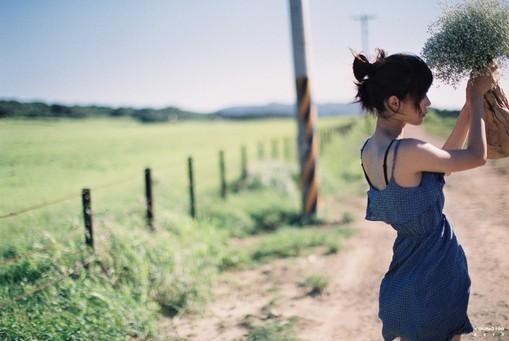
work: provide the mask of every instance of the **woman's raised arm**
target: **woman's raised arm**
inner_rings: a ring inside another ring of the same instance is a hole
[[[446,150],[459,149],[463,149],[468,133],[470,125],[470,106],[468,100],[463,107],[458,118],[454,127],[446,141],[442,147],[442,149]]]

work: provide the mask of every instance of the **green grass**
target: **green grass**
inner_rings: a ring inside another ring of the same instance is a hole
[[[325,196],[334,195],[339,200],[354,196],[364,195],[367,188],[360,164],[360,150],[362,143],[373,131],[374,127],[374,123],[373,119],[366,119],[363,117],[355,120],[355,125],[349,133],[344,136],[338,135],[334,135],[330,143],[323,148],[320,158],[320,170],[321,194]]]
[[[171,317],[189,310],[200,310],[210,298],[210,289],[220,272],[246,266],[253,266],[276,258],[297,256],[321,245],[327,254],[340,251],[342,240],[350,235],[352,218],[346,215],[339,226],[322,226],[319,220],[306,222],[299,219],[300,193],[295,182],[297,170],[293,152],[291,162],[256,160],[257,141],[265,141],[265,155],[270,153],[270,139],[294,134],[294,120],[273,120],[246,122],[201,122],[153,125],[148,126],[129,121],[97,120],[78,121],[0,121],[0,143],[3,147],[0,171],[0,182],[5,200],[0,203],[0,215],[70,195],[73,199],[0,221],[0,340],[34,339],[104,340],[136,338],[157,338],[154,321],[162,315]],[[348,196],[359,192],[362,187],[357,149],[363,136],[362,125],[356,125],[350,134],[333,137],[320,156],[321,195]],[[84,248],[80,190],[86,186],[92,188],[92,207],[94,222],[95,256]],[[153,168],[155,233],[146,228],[144,215],[143,170],[147,165]],[[186,165],[187,154],[195,157],[195,169],[197,220],[189,218]],[[219,198],[218,150],[225,149],[229,190],[226,200]],[[240,183],[240,144],[248,146],[249,171],[247,180]],[[229,242],[233,238],[244,238],[255,235],[262,237],[247,248]],[[343,125],[350,122],[351,118],[320,120],[320,127]],[[107,187],[100,186],[124,179],[130,180]]]
[[[243,339],[246,341],[297,341],[298,339],[295,329],[298,322],[299,322],[299,317],[294,316],[287,319],[270,319],[262,323],[257,323],[247,320],[244,325],[249,331],[247,336]]]
[[[457,121],[457,117],[443,116],[438,115],[435,111],[429,111],[427,114],[423,124],[424,129],[431,135],[439,136],[444,139],[448,137],[450,133]]]
[[[305,278],[301,284],[301,286],[306,287],[308,291],[308,295],[314,296],[323,294],[329,284],[329,279],[319,274],[315,274],[309,276]]]
[[[99,213],[104,210],[117,211],[118,206],[137,205],[143,201],[143,168],[152,166],[156,185],[155,191],[162,193],[174,202],[171,208],[178,208],[187,202],[187,156],[192,155],[194,160],[197,194],[212,190],[219,181],[218,152],[221,148],[225,150],[227,180],[232,181],[240,174],[240,145],[250,143],[249,155],[254,156],[254,145],[257,141],[294,134],[294,126],[290,120],[274,120],[269,123],[204,122],[152,125],[144,125],[130,121],[95,120],[75,121],[64,120],[55,122],[2,120],[0,124],[0,144],[2,148],[2,157],[0,161],[0,186],[4,198],[10,199],[0,201],[0,216],[59,198],[71,196],[72,199],[48,210],[46,215],[38,212],[34,218],[29,214],[18,218],[14,224],[16,228],[9,229],[0,239],[11,244],[9,238],[20,232],[20,226],[41,225],[41,219],[45,221],[43,225],[53,230],[72,230],[81,223],[79,215],[73,212],[79,212],[81,187],[92,187],[93,205]],[[108,188],[100,187],[124,179],[130,180]],[[117,197],[124,197],[120,205],[114,205]],[[10,220],[3,220],[2,225],[11,225]]]
[[[238,248],[225,249],[225,252],[221,259],[221,264],[220,268],[223,270],[229,270],[255,266],[277,258],[295,257],[303,255],[309,252],[312,248],[320,246],[325,247],[325,255],[336,253],[341,249],[341,241],[355,233],[354,230],[346,226],[337,226],[334,228],[321,228],[318,226],[309,226],[298,228],[287,226],[282,226],[276,232],[269,234],[258,242],[251,245]]]

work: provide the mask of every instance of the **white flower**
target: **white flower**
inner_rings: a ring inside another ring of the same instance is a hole
[[[475,76],[483,73],[489,61],[494,60],[501,66],[509,57],[509,8],[504,0],[468,0],[462,3],[445,8],[443,15],[427,29],[431,36],[426,43],[421,54],[423,58],[434,72],[436,78],[454,86],[464,77]]]

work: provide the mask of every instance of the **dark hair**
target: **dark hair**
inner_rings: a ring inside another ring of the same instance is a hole
[[[385,104],[385,100],[391,96],[395,96],[402,101],[410,97],[414,102],[415,106],[419,111],[419,103],[424,98],[432,83],[433,79],[432,72],[424,61],[416,55],[399,53],[386,57],[385,51],[381,49],[377,49],[378,54],[374,63],[370,63],[365,54],[354,54],[353,71],[355,77],[357,81],[353,83],[357,86],[356,102],[359,102],[364,110],[370,112],[376,112],[380,117],[386,109]]]

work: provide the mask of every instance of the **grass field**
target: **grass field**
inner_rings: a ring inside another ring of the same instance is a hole
[[[65,201],[0,220],[0,339],[95,339],[158,338],[153,322],[162,314],[172,316],[187,310],[197,309],[206,302],[215,277],[221,272],[258,264],[274,258],[297,256],[316,246],[325,246],[328,253],[338,252],[341,240],[352,234],[348,217],[334,229],[320,229],[317,222],[299,223],[300,193],[296,184],[297,162],[293,143],[289,160],[284,160],[283,137],[295,139],[296,123],[292,120],[181,122],[174,124],[143,125],[129,120],[4,120],[0,121],[0,142],[2,149],[0,184],[3,199],[0,203],[0,217],[64,197]],[[359,170],[356,161],[359,141],[364,134],[362,125],[356,125],[348,135],[335,137],[324,147],[319,161],[322,196],[334,194],[346,196],[362,192]],[[84,187],[91,188],[94,220],[95,255],[84,247],[80,190]],[[156,233],[145,227],[143,169],[151,166],[153,174]],[[187,156],[194,158],[198,218],[194,220],[188,216]],[[219,174],[218,151],[225,150],[227,181],[231,188],[225,201],[219,198]],[[230,246],[230,238],[243,238],[260,233],[264,237],[248,248]],[[248,156],[248,179],[240,183],[240,147],[246,145]],[[338,126],[351,122],[352,118],[320,120],[319,128]],[[274,138],[279,140],[279,159],[270,160],[271,142]],[[264,142],[264,160],[258,160],[258,142]]]
[[[298,256],[318,246],[324,247],[328,254],[341,250],[341,241],[353,233],[351,217],[346,216],[331,229],[321,229],[321,216],[306,223],[299,221],[300,195],[296,180],[298,171],[294,144],[288,161],[283,158],[282,138],[295,136],[296,124],[293,120],[182,122],[167,124],[145,125],[128,120],[95,120],[0,120],[0,144],[3,148],[0,160],[1,216],[62,198],[67,200],[15,216],[0,219],[0,340],[34,339],[107,340],[137,338],[159,338],[154,322],[163,315],[171,316],[201,308],[210,297],[210,289],[220,272],[253,266],[276,258]],[[319,159],[320,198],[333,196],[340,200],[346,197],[363,195],[367,189],[359,162],[360,145],[375,127],[372,119],[345,117],[319,120],[319,128],[343,126],[355,120],[353,128],[345,135],[336,135],[322,148]],[[83,187],[91,188],[94,225],[95,254],[85,247],[80,192]],[[145,223],[143,173],[145,167],[153,168],[155,232],[150,232]],[[188,217],[187,156],[193,156],[195,168],[197,219]],[[225,150],[227,181],[230,187],[226,201],[219,198],[219,174],[218,151]],[[248,178],[240,183],[240,145],[245,145],[248,152]],[[236,246],[229,241],[256,235],[262,236],[247,247]],[[272,139],[279,139],[279,158],[270,160]],[[264,143],[265,158],[259,161],[257,147],[260,140]],[[435,117],[432,126],[453,124]]]

